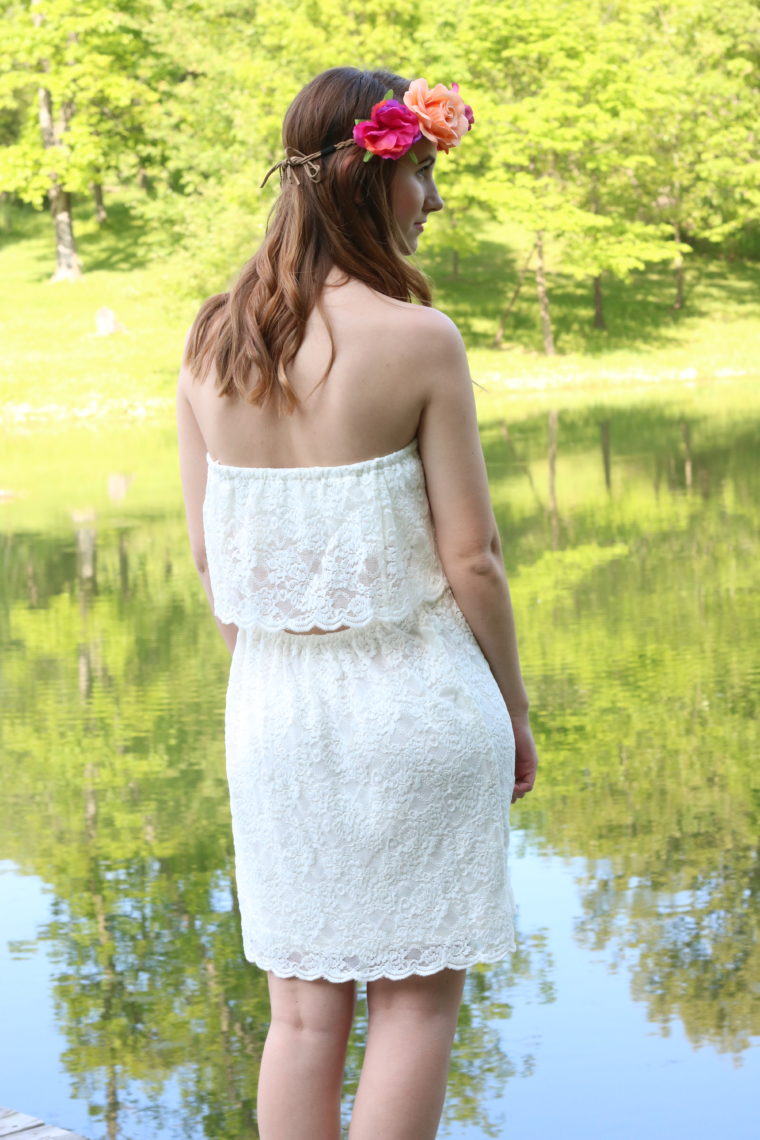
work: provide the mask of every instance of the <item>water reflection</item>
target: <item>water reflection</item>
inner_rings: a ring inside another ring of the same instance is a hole
[[[60,1061],[92,1119],[79,1128],[95,1136],[251,1138],[256,1074],[268,1016],[264,979],[243,963],[235,904],[222,738],[226,652],[207,615],[186,545],[171,433],[161,429],[149,460],[115,458],[110,440],[89,441],[80,469],[77,442],[56,443],[68,479],[44,480],[43,442],[16,479],[27,496],[8,502],[1,587],[3,792],[0,796],[0,857],[53,888],[49,914],[35,934],[50,958],[55,1016],[67,1042]],[[549,410],[485,422],[484,442],[522,633],[523,650],[544,757],[541,792],[520,807],[518,821],[527,848],[572,859],[579,898],[573,937],[586,956],[603,954],[629,978],[631,996],[663,1030],[677,1020],[690,1043],[741,1056],[760,1029],[758,935],[757,669],[751,631],[757,602],[759,485],[756,422],[638,404]],[[509,1036],[514,1010],[569,1001],[557,984],[551,937],[555,898],[521,921],[521,951],[509,966],[474,970],[468,979],[442,1136],[502,1136],[504,1088],[541,1071],[541,1040]],[[360,1017],[350,1052],[349,1108],[366,1023]],[[13,1086],[0,1085],[0,1100],[15,1102]]]

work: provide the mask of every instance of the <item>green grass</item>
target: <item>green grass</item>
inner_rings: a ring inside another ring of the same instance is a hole
[[[535,397],[535,402],[611,397],[612,392],[712,386],[718,399],[751,400],[760,347],[760,266],[747,262],[725,262],[694,254],[688,259],[686,307],[673,310],[674,275],[666,266],[635,274],[628,282],[605,282],[607,332],[592,328],[591,286],[552,271],[550,246],[549,283],[558,355],[550,358],[543,354],[534,286],[527,277],[500,350],[490,347],[500,314],[524,258],[525,235],[509,230],[492,230],[461,263],[455,277],[448,251],[430,249],[418,259],[435,283],[435,302],[458,322],[468,344],[473,375],[487,390],[479,396],[489,419],[517,393]],[[77,242],[85,273],[79,282],[51,284],[53,237],[49,216],[25,210],[9,210],[10,225],[0,232],[0,271],[7,300],[0,328],[4,350],[0,364],[0,423],[8,430],[61,421],[95,422],[118,418],[165,417],[171,404],[184,334],[198,305],[179,279],[179,261],[170,257],[145,260],[145,237],[116,199],[103,227],[82,207],[76,219]],[[113,310],[126,331],[105,338],[95,335],[95,312],[103,304]],[[216,278],[208,282],[209,294],[226,284]]]
[[[74,419],[84,420],[121,415],[131,417],[164,412],[173,394],[185,331],[194,313],[192,301],[177,305],[176,288],[168,262],[142,263],[139,253],[140,236],[116,206],[107,225],[101,229],[89,218],[76,227],[78,249],[86,271],[78,282],[51,283],[53,247],[52,228],[46,215],[16,214],[11,234],[6,233],[0,251],[0,271],[7,300],[0,330],[4,349],[0,361],[0,420],[6,428],[46,420]],[[125,331],[109,336],[96,336],[95,313],[103,305],[113,310]]]
[[[451,254],[443,252],[430,256],[426,266],[436,283],[436,303],[456,320],[467,342],[474,376],[480,381],[520,390],[582,384],[602,387],[668,381],[698,381],[760,374],[760,264],[736,261],[728,262],[693,254],[687,259],[685,307],[674,310],[675,283],[673,270],[665,265],[634,273],[626,282],[605,278],[603,283],[606,332],[594,329],[592,284],[552,271],[552,246],[548,250],[549,289],[556,357],[544,354],[534,280],[528,273],[507,324],[501,350],[490,347],[504,307],[511,294],[529,247],[524,234],[509,228],[488,236],[473,254],[462,256],[457,277],[453,275]]]

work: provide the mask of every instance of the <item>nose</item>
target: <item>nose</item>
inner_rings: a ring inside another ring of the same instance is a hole
[[[439,193],[437,188],[434,184],[432,191],[427,196],[425,200],[425,209],[426,213],[438,211],[444,208],[444,202]]]

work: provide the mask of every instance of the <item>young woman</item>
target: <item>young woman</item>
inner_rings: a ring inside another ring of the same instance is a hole
[[[427,281],[406,258],[414,252],[429,216],[444,207],[433,178],[437,156],[460,143],[474,122],[457,89],[376,71],[336,68],[319,75],[298,94],[284,119],[280,193],[267,236],[230,291],[205,301],[189,334],[177,392],[180,459],[191,545],[202,582],[232,657],[226,708],[226,748],[245,956],[268,972],[272,1015],[259,1075],[258,1120],[261,1140],[338,1140],[344,1063],[358,981],[368,984],[368,1042],[349,1132],[351,1140],[433,1140],[440,1117],[466,967],[501,959],[513,951],[512,904],[506,866],[509,804],[532,789],[537,764],[497,528],[491,506],[465,349],[454,323],[431,305]]]

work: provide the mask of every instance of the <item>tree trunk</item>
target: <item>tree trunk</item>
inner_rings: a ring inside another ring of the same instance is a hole
[[[102,184],[95,182],[91,185],[95,207],[97,223],[104,223],[107,219],[107,212],[104,204]]]
[[[11,195],[7,190],[0,192],[0,225],[4,230],[9,231],[12,229],[12,200]]]
[[[676,276],[676,295],[673,308],[679,310],[683,308],[685,299],[684,276],[684,260],[682,252],[678,248],[674,260],[674,265]],[[680,225],[676,221],[673,226],[675,241],[680,243],[681,239]]]
[[[593,327],[599,330],[606,331],[606,324],[604,315],[601,271],[593,277],[594,311]],[[599,186],[598,181],[595,177],[593,184],[591,195],[591,206],[594,214],[601,215],[601,209],[599,197]]]
[[[452,250],[451,276],[454,280],[458,280],[460,273],[460,257],[459,252],[456,248]],[[458,221],[456,211],[448,211],[449,215],[449,223],[452,229],[457,229]]]
[[[680,426],[684,452],[684,480],[687,490],[691,490],[693,482],[693,469],[691,443],[691,431],[688,421],[682,420]]]
[[[502,420],[499,426],[500,433],[506,444],[509,452],[514,462],[524,473],[528,481],[536,502],[538,508],[543,512],[544,506],[534,480],[529,464],[520,458],[511,439],[506,421]]]
[[[597,274],[593,279],[594,299],[594,328],[605,331],[607,327],[604,314],[603,302],[602,283],[601,275]]]
[[[50,186],[48,192],[55,233],[56,247],[56,268],[52,281],[75,280],[81,276],[81,266],[76,253],[71,207],[71,195],[61,187],[55,169],[49,169]],[[59,143],[53,119],[51,93],[46,87],[40,87],[38,91],[39,103],[39,120],[44,145],[51,163]]]
[[[535,247],[537,256],[535,274],[541,321],[544,349],[547,355],[555,355],[555,348],[552,329],[548,294],[546,288],[543,249],[543,231],[539,231],[536,235],[536,243]]]
[[[558,549],[559,543],[559,520],[556,489],[556,470],[558,423],[558,412],[555,408],[548,412],[548,508],[550,519],[551,529],[552,549]]]
[[[49,193],[50,207],[54,226],[56,245],[56,269],[50,281],[77,280],[81,275],[81,266],[76,253],[71,207],[71,196],[67,191],[63,191],[57,183],[53,181]]]
[[[517,282],[507,305],[501,315],[498,328],[491,346],[498,349],[502,345],[507,321],[521,290],[523,282],[528,270],[531,259],[536,248],[534,244],[520,272]]]
[[[600,439],[602,454],[605,484],[608,494],[611,490],[611,459],[610,436],[610,419],[605,419],[600,422]]]
[[[90,873],[88,882],[100,944],[98,955],[101,976],[100,985],[101,1004],[100,1013],[100,1022],[107,1026],[122,1012],[118,1007],[118,996],[120,984],[115,965],[115,949],[113,935],[109,928],[107,903],[101,888],[100,864],[95,854],[99,836],[99,815],[96,789],[97,767],[89,761],[85,769],[85,815],[87,839],[90,851]],[[107,1076],[105,1114],[108,1140],[119,1140],[119,1072],[116,1046],[112,1044],[102,1062],[107,1068]]]

